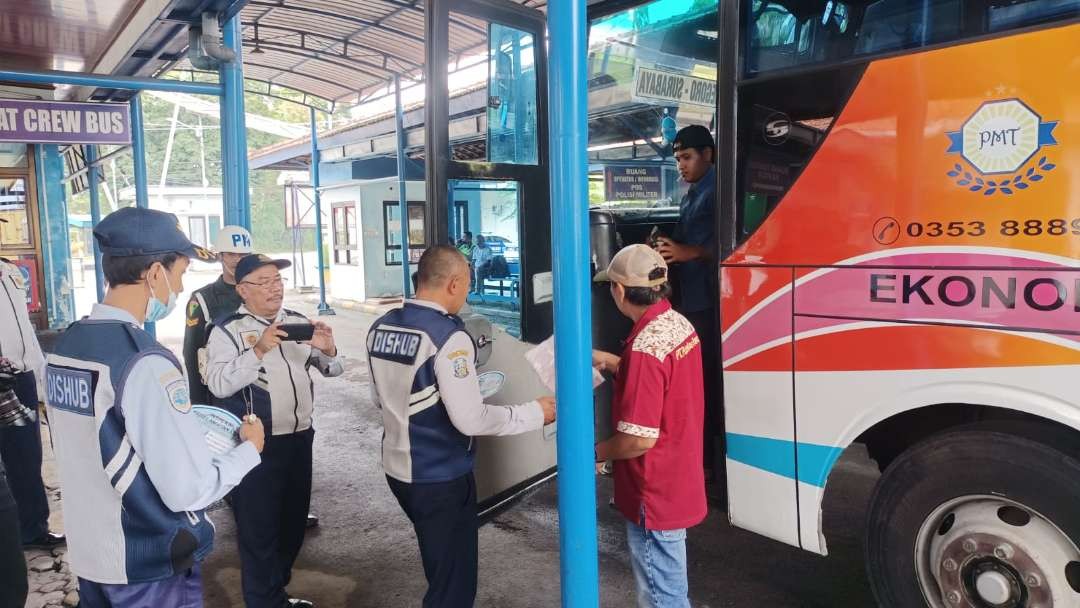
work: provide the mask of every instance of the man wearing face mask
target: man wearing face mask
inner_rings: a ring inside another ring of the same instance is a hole
[[[103,302],[94,306],[89,317],[72,324],[59,339],[46,364],[46,400],[63,498],[71,570],[79,577],[80,605],[88,608],[150,606],[202,608],[201,562],[211,550],[214,528],[203,510],[228,492],[259,463],[265,435],[260,420],[251,416],[239,428],[240,445],[217,455],[211,453],[192,405],[179,361],[142,328],[143,323],[160,321],[173,310],[190,257],[210,258],[210,253],[193,245],[180,230],[175,215],[149,209],[123,208],[105,217],[95,229],[108,290]]]

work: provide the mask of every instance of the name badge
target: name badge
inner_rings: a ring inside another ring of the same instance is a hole
[[[415,362],[421,339],[419,335],[414,333],[376,328],[370,352],[372,356],[401,363],[410,364]]]
[[[49,365],[46,372],[46,399],[49,406],[76,414],[90,416],[94,416],[93,375],[88,371],[56,367]]]

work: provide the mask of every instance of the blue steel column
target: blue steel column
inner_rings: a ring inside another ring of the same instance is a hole
[[[335,311],[326,303],[325,275],[325,261],[323,249],[322,223],[319,168],[320,158],[318,144],[316,112],[314,108],[309,108],[310,112],[311,134],[311,160],[310,179],[313,191],[315,219],[316,223],[316,241],[320,298],[318,308],[318,315],[336,315]]]
[[[42,304],[46,311],[49,329],[57,329],[66,326],[75,320],[75,305],[72,279],[68,216],[64,183],[64,163],[57,144],[35,145],[35,152],[39,222],[42,246],[42,273],[44,277],[45,299]]]
[[[547,4],[550,58],[551,201],[555,331],[556,341],[557,399],[560,406],[557,432],[562,606],[570,608],[594,608],[599,604],[594,453],[594,425],[592,407],[575,407],[592,403],[591,367],[591,306],[586,143],[587,124],[586,53],[586,0],[563,0]]]
[[[141,96],[137,94],[132,97],[130,102],[131,114],[132,150],[136,200],[136,206],[140,208],[149,208],[147,187],[148,183],[146,161],[146,151]]]
[[[98,173],[99,169],[96,164],[97,158],[97,146],[93,144],[85,145],[85,155],[90,203],[90,209],[92,228],[97,226],[101,219],[100,204],[98,186]],[[92,238],[95,263],[95,282],[97,299],[98,303],[103,301],[105,292],[101,251],[96,239]]]
[[[410,244],[405,170],[406,164],[406,139],[403,124],[403,110],[400,92],[400,74],[395,74],[394,79],[395,93],[397,156],[397,167],[399,191],[399,216],[401,220],[403,291],[403,298],[410,298],[411,276],[411,269],[409,251]]]
[[[136,200],[136,207],[143,208],[149,208],[147,185],[146,155],[143,116],[140,94],[136,94],[130,100],[131,114],[132,150]],[[143,327],[147,332],[156,337],[156,330],[155,323],[146,322]]]
[[[242,41],[239,16],[234,16],[225,23],[223,29],[223,44],[234,51],[236,57],[234,61],[220,67],[222,90],[220,107],[224,192],[224,218],[227,225],[240,225],[251,231],[250,199],[249,192],[244,93],[244,80],[242,66]]]

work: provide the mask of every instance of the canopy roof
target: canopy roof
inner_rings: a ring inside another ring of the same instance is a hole
[[[424,3],[420,0],[248,0],[240,13],[242,27],[244,72],[247,79],[289,88],[331,103],[355,104],[384,91],[393,81],[395,73],[407,80],[422,80],[425,59],[424,36],[425,32]],[[460,63],[477,54],[487,42],[487,23],[460,15],[452,15],[450,25],[450,64]],[[513,0],[530,8],[545,9],[548,0]],[[177,69],[192,69],[185,59],[176,65]]]

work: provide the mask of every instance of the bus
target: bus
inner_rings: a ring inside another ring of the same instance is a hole
[[[708,124],[717,135],[718,301],[729,519],[735,525],[819,554],[828,554],[821,509],[838,457],[853,444],[863,444],[882,472],[866,514],[865,562],[872,589],[880,606],[1080,606],[1080,276],[1080,3],[1075,0],[744,0],[729,3],[655,0],[594,5],[590,21],[590,166],[597,182],[593,242],[641,242],[650,225],[676,221],[679,192],[669,193],[672,166],[664,122]],[[649,167],[662,187],[636,198],[599,175],[620,162]],[[694,92],[702,79],[716,81],[716,101]]]
[[[601,268],[618,248],[675,225],[686,186],[678,181],[669,143],[678,127],[706,124],[717,136],[716,295],[723,428],[712,429],[727,480],[728,517],[734,525],[815,553],[828,554],[821,510],[843,452],[862,444],[881,471],[865,517],[865,562],[877,603],[889,607],[1039,607],[1080,605],[1080,246],[1080,0],[601,0],[589,2],[588,147],[592,266]],[[506,0],[447,0],[429,4],[426,120],[427,200],[425,227],[434,242],[448,242],[464,232],[497,234],[518,245],[519,258],[508,276],[471,299],[466,322],[480,346],[481,369],[505,379],[489,402],[514,404],[541,391],[522,354],[551,334],[551,251],[545,45],[543,12]],[[512,438],[482,438],[477,459],[478,494],[489,509],[554,474],[554,430]],[[463,115],[437,58],[476,44],[487,50],[486,102],[476,117]],[[593,292],[594,346],[613,350],[627,328],[603,288]],[[608,433],[603,388],[596,397],[598,437]],[[483,132],[467,142],[459,133],[464,120]]]

